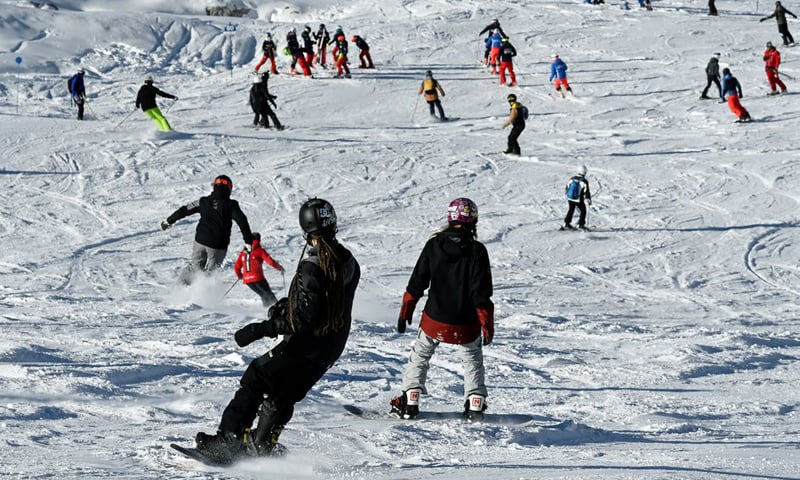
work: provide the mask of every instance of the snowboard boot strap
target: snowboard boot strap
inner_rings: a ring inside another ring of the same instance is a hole
[[[281,405],[271,397],[266,395],[258,411],[258,423],[255,432],[250,431],[247,435],[247,441],[246,443],[251,454],[258,456],[268,455],[278,442],[278,439],[284,428],[293,414],[293,406],[286,407]]]

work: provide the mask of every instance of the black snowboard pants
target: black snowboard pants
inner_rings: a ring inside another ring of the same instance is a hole
[[[701,96],[706,97],[709,89],[712,84],[713,83],[717,85],[719,97],[722,98],[721,85],[718,76],[707,75],[707,84],[703,90]]]
[[[521,154],[520,146],[518,142],[518,138],[522,132],[526,127],[523,125],[513,125],[510,133],[508,137],[508,144],[507,149],[505,153],[509,153],[519,155]]]
[[[437,99],[433,101],[428,101],[429,108],[430,112],[430,115],[435,116],[435,112],[434,108],[438,109],[440,119],[444,119],[446,118],[444,113],[443,108],[439,99]]]
[[[582,199],[580,202],[576,202],[568,201],[569,207],[564,221],[566,225],[570,225],[572,221],[573,215],[576,207],[580,209],[580,214],[578,223],[578,227],[584,227],[586,222],[586,213],[587,211],[585,203]]]

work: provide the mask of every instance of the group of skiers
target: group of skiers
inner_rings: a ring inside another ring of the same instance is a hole
[[[733,75],[730,68],[723,68],[721,74],[719,62],[720,53],[714,53],[705,69],[707,83],[700,95],[700,99],[709,99],[708,92],[712,84],[717,85],[720,101],[728,104],[730,110],[737,118],[737,122],[750,122],[752,118],[750,114],[740,101],[743,96],[741,84]],[[787,92],[787,87],[780,77],[781,54],[772,42],[768,40],[762,58],[769,87],[768,95],[776,95]],[[787,15],[798,18],[784,7],[780,1],[776,1],[773,13],[759,20],[764,21],[770,18],[776,18],[779,32],[782,36],[784,46],[794,46],[794,41],[788,29],[787,20]],[[713,2],[709,2],[709,15],[717,15],[716,9]]]
[[[350,78],[348,54],[348,42],[341,26],[337,27],[333,35],[329,33],[325,25],[320,23],[317,32],[312,32],[312,27],[306,24],[298,40],[296,28],[292,28],[286,35],[286,46],[281,52],[291,57],[290,74],[297,74],[297,66],[301,69],[304,76],[312,77],[311,69],[318,65],[323,68],[327,68],[326,54],[330,45],[333,62],[337,69],[337,77],[343,77]],[[271,33],[267,33],[261,45],[262,56],[255,66],[254,73],[258,74],[262,66],[269,60],[270,64],[270,71],[273,75],[278,73],[276,60],[278,47]],[[360,68],[375,69],[370,52],[370,48],[364,37],[354,34],[349,40],[359,49]]]

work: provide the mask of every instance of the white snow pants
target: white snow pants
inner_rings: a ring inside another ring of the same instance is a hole
[[[402,386],[403,391],[413,388],[420,388],[426,394],[425,384],[427,375],[430,365],[430,361],[436,349],[442,343],[426,335],[420,328],[407,365],[404,372]],[[485,384],[485,374],[482,351],[482,338],[478,337],[475,341],[466,344],[454,345],[457,349],[464,372],[464,398],[467,399],[471,394],[487,397],[487,390]]]

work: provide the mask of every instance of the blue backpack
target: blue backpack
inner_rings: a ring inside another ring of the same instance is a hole
[[[567,188],[566,192],[566,196],[568,200],[573,201],[580,201],[581,189],[581,181],[577,177],[573,177],[570,182]]]

